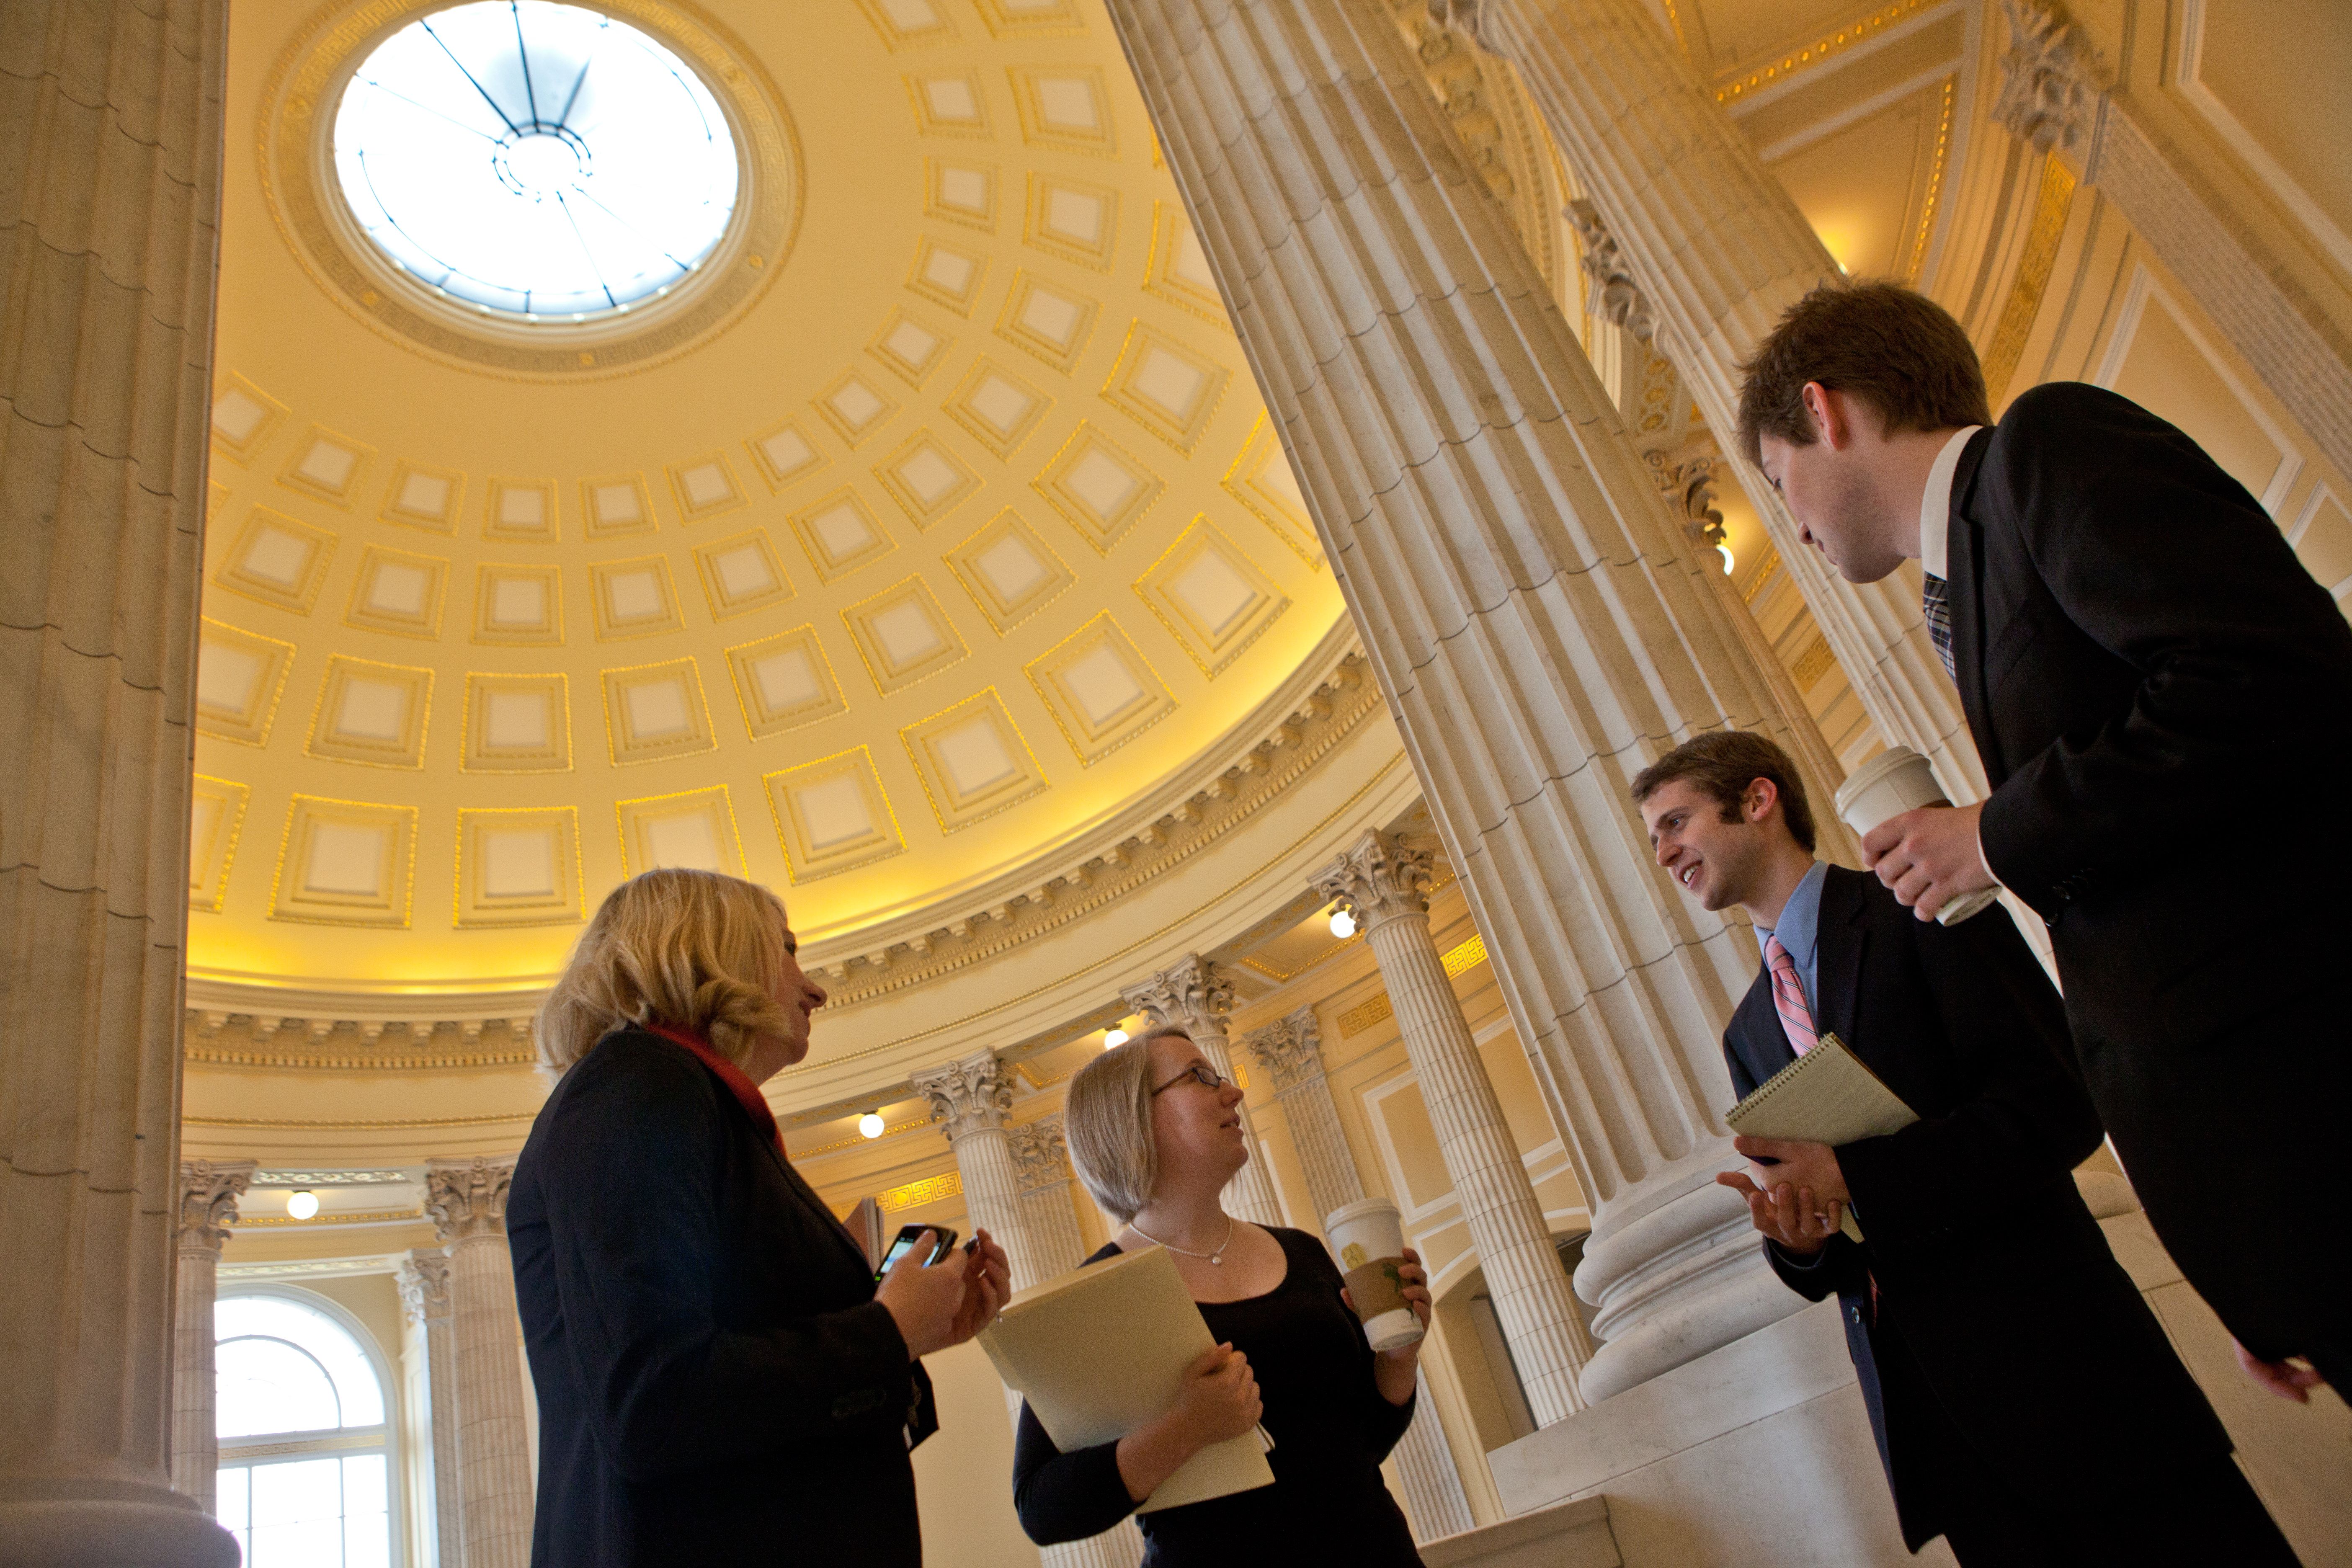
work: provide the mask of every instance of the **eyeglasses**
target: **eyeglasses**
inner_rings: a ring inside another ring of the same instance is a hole
[[[1177,1077],[1150,1090],[1153,1098],[1190,1079],[1213,1091],[1221,1089],[1231,1082],[1202,1061],[1197,1061]]]

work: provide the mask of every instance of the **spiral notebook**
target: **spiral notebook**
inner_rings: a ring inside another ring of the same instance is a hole
[[[1735,1133],[1748,1136],[1839,1145],[1893,1133],[1920,1120],[1916,1114],[1833,1033],[1823,1033],[1814,1046],[1727,1111],[1724,1120]],[[1861,1240],[1860,1226],[1849,1209],[1843,1228],[1853,1239]]]

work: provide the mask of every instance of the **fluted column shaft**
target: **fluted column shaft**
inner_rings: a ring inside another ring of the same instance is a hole
[[[437,1568],[465,1568],[461,1489],[458,1458],[457,1386],[449,1258],[438,1249],[413,1248],[399,1273],[399,1287],[406,1311],[425,1331],[432,1497],[431,1523],[438,1551]]]
[[[171,1475],[174,1489],[197,1501],[206,1514],[215,1514],[218,1453],[216,1410],[215,1306],[220,1250],[237,1216],[237,1201],[248,1188],[257,1163],[196,1161],[181,1164],[174,1341]]]
[[[433,1162],[427,1165],[428,1205],[439,1237],[447,1245],[458,1436],[458,1482],[466,1568],[529,1568],[534,1500],[526,1414],[519,1315],[504,1216],[514,1162],[479,1158]]]
[[[1003,1120],[1013,1097],[1012,1074],[991,1052],[984,1051],[912,1075],[912,1087],[930,1102],[933,1121],[944,1127],[961,1180],[968,1215],[975,1226],[985,1228],[1006,1250],[1014,1291],[1024,1289],[1045,1278],[1021,1203],[1018,1177]]]
[[[181,1022],[194,700],[226,56],[225,0],[12,0],[0,14],[0,1541],[12,1562],[234,1563],[235,1541],[170,1485]]]
[[[1060,1115],[1032,1121],[1009,1131],[1008,1140],[1016,1169],[1035,1278],[1047,1280],[1080,1266],[1085,1253],[1073,1205],[1072,1176]],[[1038,1549],[1045,1568],[1136,1568],[1141,1558],[1144,1542],[1131,1516],[1109,1531],[1082,1541],[1045,1545]]]
[[[1659,872],[1626,787],[1638,768],[1694,731],[1735,724],[1785,734],[1764,682],[1730,631],[1583,353],[1423,86],[1403,39],[1384,11],[1328,0],[1109,0],[1168,159],[1300,481],[1595,1216],[1579,1289],[1600,1307],[1603,1339],[1581,1386],[1593,1400],[1696,1357],[1787,1314],[1799,1302],[1763,1268],[1744,1208],[1712,1179],[1734,1162],[1718,1113],[1732,1099],[1718,1039],[1756,961],[1722,918],[1692,910]]]
[[[1610,229],[1658,323],[1656,343],[1675,363],[1722,449],[1745,467],[1738,437],[1738,365],[1799,296],[1841,273],[1838,265],[1749,142],[1700,80],[1642,0],[1453,0],[1452,14],[1484,46],[1517,65],[1561,153]],[[1925,628],[1915,579],[1906,572],[1871,585],[1845,584],[1815,551],[1804,545],[1777,492],[1750,468],[1748,489],[1769,537],[1869,715],[1885,738],[1927,755],[1954,801],[1974,801],[1985,794],[1985,777],[1957,697]]]
[[[1311,1006],[1297,1011],[1248,1038],[1248,1049],[1272,1079],[1319,1217],[1328,1235],[1329,1215],[1365,1197],[1359,1166],[1347,1142],[1319,1051],[1320,1026]],[[1412,1420],[1392,1451],[1416,1542],[1424,1542],[1474,1528],[1475,1524],[1448,1438],[1429,1394],[1425,1374],[1417,1373],[1418,1395]]]
[[[1229,1079],[1236,1078],[1228,1045],[1232,987],[1214,965],[1196,954],[1188,954],[1181,962],[1122,992],[1126,1004],[1156,1021],[1184,1028],[1212,1068]],[[1239,1107],[1248,1159],[1226,1187],[1222,1198],[1228,1211],[1242,1219],[1265,1226],[1285,1225],[1285,1215],[1246,1100]]]
[[[1491,1299],[1538,1424],[1549,1425],[1584,1406],[1578,1377],[1592,1352],[1538,1199],[1436,947],[1426,915],[1430,855],[1373,829],[1315,879],[1316,889],[1353,913],[1372,949],[1462,1213],[1476,1248]]]

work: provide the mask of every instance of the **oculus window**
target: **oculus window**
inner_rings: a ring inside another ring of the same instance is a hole
[[[331,131],[333,172],[353,219],[385,258],[425,288],[471,309],[521,322],[571,323],[624,316],[670,294],[694,278],[725,237],[738,204],[741,178],[734,137],[718,103],[695,70],[648,34],[595,10],[541,0],[497,0],[437,10],[394,32],[361,62],[343,91]]]
[[[285,1296],[224,1296],[215,1305],[216,1415],[220,1454],[217,1519],[236,1538],[247,1568],[389,1568],[392,1554],[385,1384],[372,1357],[342,1321],[318,1308]]]

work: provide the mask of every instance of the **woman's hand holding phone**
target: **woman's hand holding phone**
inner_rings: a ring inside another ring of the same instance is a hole
[[[886,1272],[875,1296],[891,1313],[908,1347],[910,1361],[969,1339],[971,1329],[958,1332],[966,1296],[966,1275],[973,1261],[968,1254],[957,1250],[937,1264],[924,1266],[935,1248],[936,1237],[927,1231],[925,1243],[907,1252]]]

